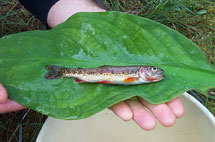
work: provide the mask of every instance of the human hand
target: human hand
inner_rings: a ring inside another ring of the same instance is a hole
[[[183,116],[184,112],[184,108],[182,103],[180,99],[178,98],[163,104],[154,105],[150,103],[142,98],[138,97],[139,103],[138,101],[128,100],[120,102],[110,107],[111,110],[121,119],[125,121],[128,121],[132,119],[143,129],[146,130],[151,130],[155,128],[156,124],[155,119],[157,119],[160,123],[162,125],[167,127],[171,126],[176,122],[176,118],[179,118]],[[153,113],[154,117],[150,114]]]
[[[0,82],[0,114],[19,110],[26,108],[25,107],[19,104],[14,101],[13,101],[10,99],[8,99],[7,91],[6,90],[2,84]]]

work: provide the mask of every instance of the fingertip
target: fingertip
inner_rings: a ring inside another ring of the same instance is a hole
[[[127,111],[123,111],[118,115],[122,120],[126,121],[130,121],[132,118],[132,112],[125,110]]]
[[[184,108],[183,104],[179,98],[177,98],[169,102],[167,102],[167,104],[171,109],[174,113],[177,119],[178,118],[179,118],[183,116],[184,114]]]
[[[8,97],[7,92],[3,85],[0,83],[0,104],[5,103],[7,101]]]
[[[116,104],[110,107],[110,108],[118,117],[124,121],[128,121],[132,119],[133,115],[132,111],[131,110],[128,105],[124,102],[120,102]]]
[[[128,100],[125,102],[129,105],[133,112],[133,120],[143,129],[147,131],[154,129],[156,126],[156,122],[149,112],[148,112],[142,104],[138,102],[130,100]]]
[[[184,109],[179,110],[181,111],[176,112],[176,117],[179,118],[183,116],[184,114]]]
[[[169,127],[173,125],[176,121],[176,117],[174,113],[169,107],[167,104],[160,104],[156,105],[152,104],[141,98],[138,99],[151,111],[160,123],[162,125],[166,127]]]
[[[169,118],[166,118],[160,121],[161,124],[166,127],[170,127],[174,125],[176,121],[176,117],[174,116],[171,117],[170,115]]]
[[[147,123],[145,122],[142,124],[139,123],[139,126],[144,130],[149,131],[155,129],[156,125],[156,121],[155,120],[150,118],[150,121],[148,118]]]
[[[176,121],[176,117],[175,115],[169,107],[165,104],[162,104],[158,105],[153,108],[154,110],[152,111],[155,116],[163,126],[168,127],[172,126]]]

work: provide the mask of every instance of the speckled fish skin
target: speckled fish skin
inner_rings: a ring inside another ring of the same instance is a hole
[[[46,79],[50,79],[69,78],[74,78],[76,82],[81,83],[91,82],[91,83],[112,84],[134,85],[139,84],[146,83],[157,82],[161,80],[165,77],[163,74],[163,70],[159,68],[152,66],[103,66],[96,68],[88,68],[90,69],[82,68],[73,69],[51,65],[47,65],[46,68],[49,71],[45,76]]]

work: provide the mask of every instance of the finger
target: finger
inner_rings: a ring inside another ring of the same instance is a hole
[[[167,102],[167,104],[171,109],[174,113],[177,118],[179,118],[183,116],[184,112],[184,107],[180,99],[178,98],[175,99],[171,101]]]
[[[7,92],[3,85],[0,83],[0,104],[3,103],[5,103],[8,98]]]
[[[144,105],[153,113],[156,118],[160,123],[161,124],[164,126],[168,127],[173,125],[175,123],[176,119],[176,117],[174,113],[169,107],[167,104],[164,104],[154,105],[145,100],[141,98],[138,99],[142,102],[143,106]]]
[[[121,119],[125,121],[127,121],[131,120],[133,115],[131,110],[129,106],[123,101],[124,102],[120,102],[110,107],[111,110]]]
[[[14,111],[20,110],[25,108],[25,107],[17,103],[16,102],[11,100],[12,99],[7,99],[7,100],[4,104],[0,104],[0,114]]]
[[[144,106],[140,103],[136,101],[128,100],[125,102],[129,105],[133,112],[133,119],[139,126],[145,130],[151,130],[155,128],[156,124],[155,120],[154,119],[151,115],[147,110],[145,110]]]

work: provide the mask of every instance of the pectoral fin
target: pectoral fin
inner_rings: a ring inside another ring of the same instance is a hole
[[[136,82],[138,79],[137,77],[129,77],[124,80],[123,81],[123,82],[128,83]]]

